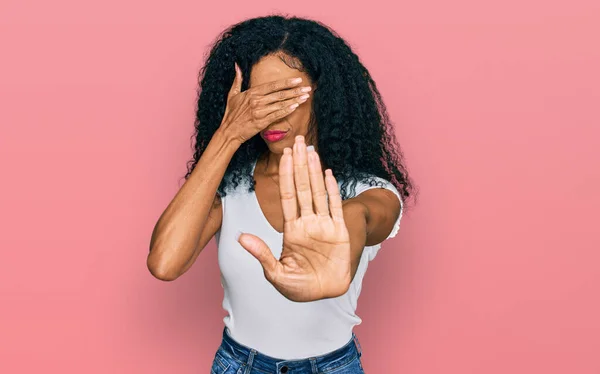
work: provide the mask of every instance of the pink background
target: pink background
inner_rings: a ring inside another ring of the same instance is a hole
[[[387,242],[367,273],[358,311],[364,321],[356,330],[363,347],[366,373],[557,373],[600,374],[600,246],[598,213],[600,209],[599,142],[600,1],[437,1],[365,2],[284,2],[182,2],[108,1],[100,2],[3,0],[0,6],[0,125],[0,168],[2,175],[0,202],[0,305],[0,373],[207,373],[221,338],[223,315],[214,240],[210,243],[189,273],[171,284],[151,278],[145,263],[152,227],[182,182],[191,142],[197,73],[208,44],[230,23],[276,11],[311,17],[329,24],[350,42],[378,82],[421,195],[417,207],[405,216],[399,236]]]

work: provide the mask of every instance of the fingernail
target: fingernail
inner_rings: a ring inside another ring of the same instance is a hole
[[[292,81],[292,83],[296,84],[302,82],[302,78],[294,78]]]
[[[312,87],[308,86],[304,87],[301,90],[301,92],[308,92],[312,90]]]
[[[310,146],[306,146],[308,147],[306,148],[308,152],[310,152],[314,151],[314,146],[312,145],[308,145]]]
[[[237,231],[235,235],[235,240],[238,241],[240,236],[241,236],[242,232],[241,231]]]
[[[299,100],[305,101],[310,97],[308,96],[310,95],[306,94],[301,96],[300,95]]]

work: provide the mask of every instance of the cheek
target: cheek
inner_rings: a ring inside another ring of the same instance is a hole
[[[310,119],[311,107],[311,102],[307,101],[301,105],[292,113],[287,117],[290,122],[296,127],[304,127],[308,126],[308,123]]]

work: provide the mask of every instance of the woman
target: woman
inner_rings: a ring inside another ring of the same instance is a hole
[[[413,192],[380,95],[369,73],[346,43],[326,26],[312,20],[269,16],[244,21],[226,30],[214,45],[202,70],[197,114],[195,155],[188,167],[186,181],[159,219],[152,235],[148,266],[154,277],[170,282],[186,272],[212,237],[216,236],[224,296],[223,307],[227,312],[222,342],[215,355],[211,373],[362,373],[360,346],[352,327],[362,321],[355,313],[362,280],[368,264],[374,257],[385,239],[396,236],[405,200]]]

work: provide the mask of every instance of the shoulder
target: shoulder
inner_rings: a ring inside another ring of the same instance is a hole
[[[345,187],[347,194],[349,200],[358,197],[363,198],[363,196],[386,196],[392,200],[396,199],[399,203],[402,210],[404,203],[401,194],[394,184],[388,180],[377,176],[369,176],[360,178],[354,183],[354,187],[350,182]],[[341,190],[342,183],[338,182]]]

